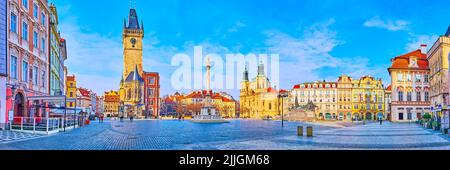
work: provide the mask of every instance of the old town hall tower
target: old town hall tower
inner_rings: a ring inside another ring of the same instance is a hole
[[[120,96],[120,101],[123,108],[123,112],[121,116],[126,117],[140,117],[144,115],[144,86],[145,84],[143,76],[144,75],[143,66],[143,44],[144,32],[143,23],[139,24],[137,13],[135,8],[131,8],[129,12],[128,23],[126,19],[124,21],[124,28],[122,37],[123,41],[123,55],[124,63],[122,79],[121,78],[119,94]]]
[[[123,39],[123,44],[124,54],[123,52],[124,60],[124,64],[123,77],[126,78],[135,68],[137,65],[139,72],[141,76],[143,72],[143,54],[142,49],[143,51],[143,46],[144,30],[143,23],[139,24],[138,17],[135,9],[131,8],[129,13],[128,24],[125,18],[124,22]]]

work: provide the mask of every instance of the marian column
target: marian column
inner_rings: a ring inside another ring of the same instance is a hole
[[[210,106],[210,98],[211,100],[210,92],[210,71],[211,67],[210,63],[210,59],[209,56],[206,60],[206,69],[207,73],[206,78],[207,79],[206,82],[207,87],[206,100],[205,104],[206,106]]]

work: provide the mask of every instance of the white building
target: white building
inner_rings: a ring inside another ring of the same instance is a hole
[[[430,106],[431,105],[430,98],[430,87],[429,78],[430,72],[429,63],[427,59],[427,55],[423,53],[424,50],[419,49],[409,53],[395,57],[392,61],[392,65],[388,70],[390,74],[391,78],[392,102],[391,100],[391,121],[396,122],[403,122],[418,121],[426,113],[431,113]],[[426,46],[422,46],[423,49]]]

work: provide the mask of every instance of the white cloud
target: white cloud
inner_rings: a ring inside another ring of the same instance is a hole
[[[374,66],[370,64],[370,60],[365,57],[346,58],[334,56],[331,53],[335,47],[344,43],[336,38],[338,33],[328,28],[335,22],[333,18],[325,22],[316,24],[306,29],[301,37],[294,37],[288,34],[277,31],[271,31],[267,32],[268,38],[265,45],[269,46],[272,53],[278,53],[281,59],[280,66],[280,79],[282,88],[292,88],[292,86],[299,83],[326,79],[335,81],[340,75],[344,74],[358,78],[364,75],[369,75],[376,77],[382,77],[386,72],[383,66]],[[321,77],[317,71],[325,68],[337,69],[339,72],[328,71],[327,74],[331,77]]]
[[[246,24],[240,21],[237,21],[237,23],[236,21],[232,27],[228,29],[228,32],[238,32],[238,30],[244,27],[246,27]]]
[[[364,23],[364,26],[369,27],[383,28],[388,30],[393,31],[407,30],[409,29],[408,27],[410,24],[411,23],[405,20],[390,20],[392,19],[383,20],[378,16],[376,16],[368,20]]]
[[[81,86],[92,90],[99,95],[103,94],[104,91],[114,90],[118,90],[123,67],[123,50],[121,36],[119,35],[110,37],[94,32],[90,32],[88,28],[80,27],[76,17],[66,17],[59,25],[62,37],[66,39],[68,48],[68,59],[64,62],[68,68],[69,74],[75,74],[77,79],[77,84]],[[149,37],[147,34],[146,48],[152,48],[152,46],[158,43],[157,38],[154,38],[152,33]]]
[[[411,37],[405,48],[406,51],[411,51],[419,49],[422,44],[426,44],[427,46],[427,51],[432,46],[439,37],[438,35],[416,35],[412,34]]]

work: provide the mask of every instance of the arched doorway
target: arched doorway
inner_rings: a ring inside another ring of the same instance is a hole
[[[355,120],[359,121],[360,120],[360,116],[359,113],[354,113],[353,117],[354,117]]]
[[[25,100],[23,95],[21,94],[23,93],[18,93],[15,95],[14,102],[14,117],[26,117],[25,112]]]
[[[352,118],[352,114],[349,112],[348,111],[346,119],[349,120],[353,119]]]
[[[327,120],[331,120],[332,118],[332,117],[331,113],[326,113],[325,116],[326,121]]]
[[[367,114],[366,112],[366,116],[365,119],[368,120],[372,120],[373,118],[373,117],[372,113],[368,112]]]

